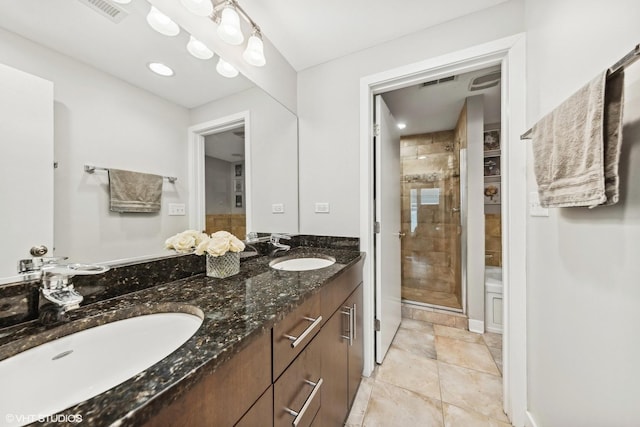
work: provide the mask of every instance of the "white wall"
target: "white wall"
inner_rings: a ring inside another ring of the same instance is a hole
[[[362,77],[510,35],[523,31],[523,1],[513,0],[491,8],[317,66],[304,70],[298,74],[298,111],[300,132],[300,232],[306,234],[349,236],[359,236],[359,84]],[[328,214],[314,214],[314,202],[328,202],[332,211]]]
[[[188,125],[188,111],[171,103],[95,69],[0,29],[1,62],[54,82],[54,156],[59,165],[54,174],[54,236],[57,255],[68,255],[76,262],[95,262],[162,253],[164,240],[169,236],[187,227],[187,216],[167,217],[167,203],[172,202],[186,203],[188,199],[186,164],[186,129]],[[109,211],[107,174],[100,171],[91,176],[83,171],[84,163],[178,177],[176,185],[164,183],[162,209],[159,214],[120,214]]]
[[[638,384],[640,377],[640,341],[637,334],[640,321],[640,90],[640,64],[636,63],[627,73],[624,136],[621,164],[622,201],[614,207],[551,209],[549,218],[529,218],[527,242],[528,263],[527,284],[528,409],[538,427],[572,426],[591,427],[609,426],[628,427],[639,425]],[[633,0],[606,2],[567,0],[527,0],[526,19],[528,34],[528,120],[530,125],[552,109],[598,73],[614,63],[640,41],[640,2]],[[535,178],[529,173],[529,190],[535,191]]]
[[[259,88],[254,88],[208,104],[190,111],[190,124],[194,125],[249,110],[250,114],[250,158],[251,178],[250,193],[246,195],[251,198],[251,212],[246,213],[251,216],[252,230],[246,231],[298,233],[298,128],[296,116]],[[285,213],[280,214],[272,214],[272,206],[275,202],[284,204]]]
[[[485,238],[484,205],[484,175],[483,158],[484,152],[483,147],[484,112],[483,95],[467,97],[467,122],[466,126],[467,142],[467,251],[467,296],[469,324],[470,330],[480,333],[484,332],[484,296]]]

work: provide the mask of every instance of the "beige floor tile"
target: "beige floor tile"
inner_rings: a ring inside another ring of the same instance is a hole
[[[473,370],[447,364],[438,361],[442,397],[442,401],[448,403],[467,409],[475,411],[499,421],[507,422],[508,420],[502,409],[502,378],[500,377]]]
[[[498,421],[476,412],[445,403],[443,403],[444,422],[446,427],[512,427],[509,423]]]
[[[370,377],[363,377],[358,390],[351,410],[348,417],[345,425],[348,427],[359,427],[362,425],[374,383],[374,379]]]
[[[435,343],[438,360],[443,362],[460,366],[467,368],[476,370],[499,376],[500,373],[487,347],[483,344],[471,343],[444,336],[435,336]]]
[[[502,350],[503,349],[499,348],[488,347],[489,350],[498,368],[502,375]]]
[[[502,349],[502,334],[493,333],[489,332],[486,332],[486,333],[482,335],[485,342],[488,347],[498,348]]]
[[[403,318],[399,327],[419,331],[431,335],[435,335],[434,330],[434,325],[430,323],[424,321],[409,319],[405,319]]]
[[[445,326],[441,325],[434,325],[434,329],[435,335],[444,336],[468,342],[475,343],[480,343],[484,344],[483,335],[475,333],[452,327]]]
[[[443,427],[442,406],[440,401],[424,397],[407,390],[379,381],[375,381],[363,425],[367,427],[412,426]]]
[[[394,339],[392,344],[397,348],[410,352],[416,355],[426,357],[432,359],[436,359],[436,348],[434,342],[434,336],[430,334],[425,334],[424,332],[403,328],[399,328]]]
[[[376,381],[382,381],[414,392],[424,396],[440,400],[440,387],[438,377],[438,366],[435,360],[399,349],[392,345],[386,356],[383,364],[379,366],[376,376]]]

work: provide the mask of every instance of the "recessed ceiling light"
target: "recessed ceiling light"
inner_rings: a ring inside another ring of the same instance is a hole
[[[398,129],[402,129],[401,130],[406,128],[408,126],[404,123],[397,123],[397,125]]]
[[[205,44],[191,36],[190,35],[190,40],[187,45],[187,49],[191,55],[199,59],[207,60],[213,58],[214,54]]]
[[[175,36],[179,34],[180,30],[179,26],[167,16],[161,12],[152,5],[150,11],[146,18],[149,25],[155,30],[162,34],[169,36]]]
[[[149,69],[160,76],[169,77],[174,75],[174,71],[169,67],[167,65],[160,63],[154,62],[148,64]]]

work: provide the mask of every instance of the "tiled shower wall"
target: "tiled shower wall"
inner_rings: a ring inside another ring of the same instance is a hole
[[[485,214],[485,264],[489,266],[502,266],[501,228],[501,218],[500,214]]]
[[[402,241],[402,297],[409,300],[453,307],[459,306],[459,277],[460,267],[459,234],[460,212],[459,187],[460,181],[458,156],[460,145],[452,130],[419,135],[405,136],[401,138],[402,202],[402,231],[406,236]]]

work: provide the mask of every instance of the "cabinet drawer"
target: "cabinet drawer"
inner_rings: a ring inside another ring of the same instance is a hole
[[[273,329],[273,377],[274,381],[279,377],[286,368],[313,338],[320,329],[322,321],[320,314],[320,299],[318,293],[306,301],[293,312],[275,325]]]
[[[274,385],[274,426],[289,426],[306,427],[310,426],[320,407],[321,391],[324,382],[321,376],[321,341],[317,339],[312,341],[280,377]]]
[[[321,313],[324,319],[329,319],[331,316],[351,294],[362,281],[363,260],[360,261],[349,268],[322,288],[321,295]]]

